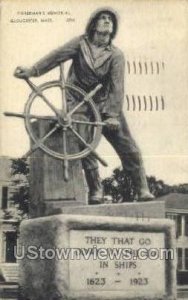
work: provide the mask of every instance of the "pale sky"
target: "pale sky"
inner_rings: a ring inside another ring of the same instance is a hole
[[[147,175],[153,175],[171,184],[188,182],[188,87],[187,83],[188,71],[187,47],[188,43],[188,1],[158,1],[154,0],[132,1],[61,1],[18,1],[8,1],[2,7],[1,46],[1,124],[1,154],[15,157],[20,156],[29,149],[29,140],[25,130],[23,120],[14,118],[9,118],[2,116],[3,111],[22,112],[30,91],[24,82],[13,77],[14,68],[19,65],[30,66],[50,51],[72,38],[83,33],[89,16],[96,8],[108,5],[117,11],[120,19],[119,30],[114,42],[124,53],[127,60],[131,63],[135,60],[137,68],[140,61],[143,67],[146,61],[149,67],[152,60],[156,69],[155,62],[159,62],[160,66],[160,71],[158,75],[154,69],[154,75],[149,74],[133,75],[133,68],[131,64],[131,74],[126,73],[125,86],[126,94],[140,96],[143,101],[143,96],[152,97],[163,95],[165,102],[165,110],[153,111],[127,111],[127,104],[125,100],[124,111],[133,135],[142,152]],[[102,139],[97,151],[109,164],[108,168],[101,167],[101,177],[111,175],[112,169],[120,165],[119,159],[106,140]],[[57,79],[59,75],[58,70],[54,70],[39,78],[32,80],[37,84]],[[30,23],[17,22],[17,20],[26,18],[38,19],[36,23]],[[52,22],[41,22],[40,18],[52,18]],[[35,15],[20,15],[24,12],[35,12]],[[49,15],[51,11],[62,14]],[[36,15],[36,11],[44,15]],[[164,69],[161,68],[162,61],[164,64]],[[68,16],[72,19],[67,20]]]

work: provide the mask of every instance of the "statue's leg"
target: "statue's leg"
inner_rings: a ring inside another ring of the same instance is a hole
[[[88,199],[88,203],[91,204],[99,204],[102,202],[103,196],[103,190],[99,173],[98,164],[98,162],[95,156],[91,153],[86,157],[82,160],[82,165],[84,170],[85,176],[89,191]],[[93,134],[93,126],[84,125],[80,124],[81,125],[77,125],[77,130],[79,133],[87,143],[91,143]],[[92,116],[88,117],[82,113],[77,113],[77,119],[85,121],[92,121]],[[84,148],[82,144],[80,144],[80,151]]]
[[[95,157],[91,154],[82,160],[82,163],[85,174],[86,181],[89,189],[89,193],[88,202],[90,204],[99,204],[102,202],[103,194],[103,190],[101,182],[101,179],[99,174],[98,163]]]
[[[119,119],[120,123],[120,127],[117,131],[113,131],[106,128],[103,129],[103,134],[113,147],[119,156],[121,160],[123,168],[125,169],[126,173],[130,175],[135,186],[139,201],[145,200],[149,200],[153,199],[153,195],[150,193],[147,182],[141,154],[139,149],[131,135],[128,125],[122,113]]]

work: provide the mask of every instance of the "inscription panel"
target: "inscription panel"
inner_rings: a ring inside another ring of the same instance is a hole
[[[70,230],[70,244],[71,256],[69,262],[69,275],[70,289],[77,291],[94,291],[98,292],[107,291],[126,291],[127,296],[134,294],[141,296],[152,294],[165,294],[165,261],[164,257],[165,237],[164,233],[159,233],[127,231],[122,232],[118,231],[94,230]]]

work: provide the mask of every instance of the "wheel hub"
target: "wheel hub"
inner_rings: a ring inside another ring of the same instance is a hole
[[[61,127],[70,127],[72,123],[72,122],[71,118],[67,116],[63,116],[59,115],[58,118],[58,122]]]

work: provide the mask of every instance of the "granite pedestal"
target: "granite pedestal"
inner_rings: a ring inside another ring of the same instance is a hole
[[[34,219],[22,222],[21,229],[21,252],[23,257],[20,261],[20,283],[23,299],[36,300],[120,300],[139,299],[152,300],[167,299],[172,300],[176,299],[176,271],[175,248],[175,233],[173,221],[164,219],[157,219],[99,216],[71,215],[62,214]],[[171,258],[147,257],[152,248],[155,254],[161,255],[163,248],[172,251]],[[117,251],[124,251],[124,256],[118,257],[111,252],[114,248]],[[141,259],[139,255],[139,249],[145,249],[146,259]],[[108,251],[113,255],[111,257]]]

